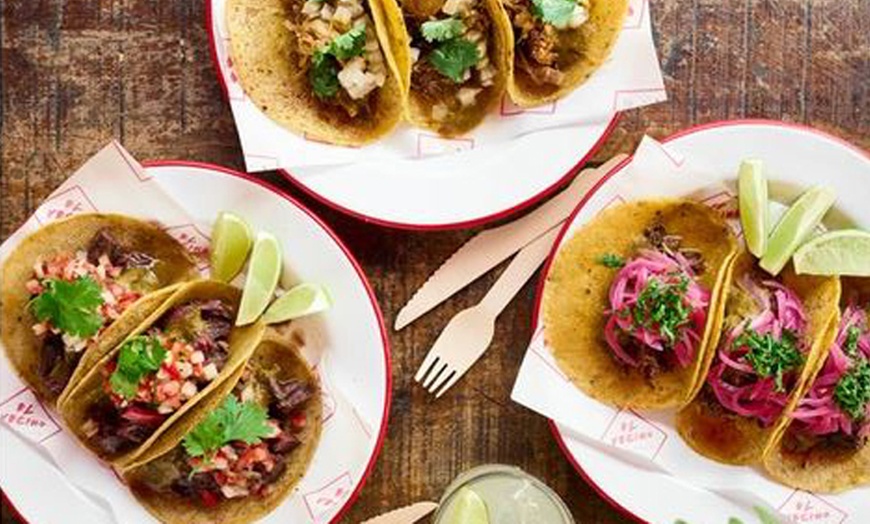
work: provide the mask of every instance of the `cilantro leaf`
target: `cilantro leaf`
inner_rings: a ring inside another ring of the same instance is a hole
[[[475,44],[463,38],[455,38],[442,44],[431,53],[428,57],[429,62],[442,74],[457,83],[463,82],[466,72],[479,61],[481,57]]]
[[[691,310],[684,302],[684,298],[688,289],[689,279],[682,274],[675,280],[666,282],[656,278],[651,278],[638,296],[632,312],[635,326],[640,326],[650,329],[657,329],[659,333],[666,341],[669,346],[674,345],[677,341],[680,329],[688,323]]]
[[[266,410],[255,402],[248,402],[240,403],[233,394],[225,399],[222,405],[210,413],[206,418],[184,437],[183,445],[188,455],[193,456],[199,456],[211,454],[224,445],[234,441],[239,441],[254,445],[272,433],[273,429],[268,423],[268,416]]]
[[[312,57],[311,66],[308,73],[309,81],[316,96],[323,98],[329,98],[333,97],[337,94],[339,87],[337,63],[334,57],[318,51]]]
[[[745,358],[760,376],[767,377],[774,377],[777,391],[784,392],[783,378],[784,374],[799,367],[803,362],[803,357],[797,345],[797,337],[790,331],[783,331],[781,338],[777,339],[770,333],[760,334],[753,330],[748,329],[734,341],[734,346],[739,347],[746,346],[749,350]]]
[[[465,26],[461,20],[453,18],[446,18],[448,19],[430,21],[424,22],[421,26],[421,32],[425,40],[431,43],[436,42],[444,42],[460,36],[465,32]]]
[[[848,328],[847,335],[844,345],[844,349],[847,355],[853,357],[857,355],[858,345],[861,335],[861,330],[858,326],[854,325]]]
[[[834,392],[834,398],[844,412],[845,412],[854,420],[859,420],[863,418],[866,412],[867,403],[870,402],[870,363],[866,360],[862,360],[852,367],[845,375],[841,377],[836,386]]]
[[[327,48],[323,52],[331,55],[340,60],[346,60],[363,54],[365,44],[366,28],[364,23],[359,23],[346,32],[334,38]]]
[[[82,338],[88,338],[96,334],[105,322],[99,311],[104,301],[101,295],[101,289],[97,282],[89,276],[82,276],[71,282],[60,280],[48,280],[45,284],[45,290],[31,302],[33,313],[40,322],[48,320],[57,328],[65,333]]]
[[[546,23],[548,23],[559,29],[563,29],[568,26],[578,5],[576,1],[572,0],[532,0],[532,14]]]
[[[609,268],[615,269],[622,268],[626,264],[625,260],[621,257],[615,254],[607,253],[599,257],[598,262],[603,265]]]
[[[110,386],[115,393],[125,398],[130,399],[134,398],[137,392],[140,380],[146,375],[159,369],[166,355],[167,351],[155,337],[143,336],[136,336],[125,342],[121,347],[118,355],[116,368],[109,379]]]

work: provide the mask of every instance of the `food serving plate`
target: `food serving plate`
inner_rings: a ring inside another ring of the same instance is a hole
[[[269,230],[279,239],[284,252],[284,277],[325,285],[334,300],[333,308],[320,315],[303,319],[298,324],[309,345],[317,346],[320,357],[315,367],[324,389],[324,431],[307,475],[278,509],[265,518],[262,522],[299,522],[316,523],[337,522],[360,492],[379,452],[386,432],[391,392],[390,354],[381,313],[363,272],[347,249],[322,221],[289,196],[246,175],[215,166],[181,162],[156,162],[146,165],[147,174],[157,180],[169,196],[182,205],[197,224],[211,224],[220,211],[230,210],[245,218],[255,230]],[[136,503],[124,488],[112,485],[111,493],[87,494],[73,485],[40,447],[29,444],[4,424],[0,424],[2,447],[0,474],[4,495],[25,520],[42,524],[69,522],[72,514],[77,522],[131,522],[112,515],[105,498],[130,497],[128,506]],[[52,425],[62,434],[54,419],[32,396],[23,395],[0,405],[0,415],[9,424],[36,422]],[[194,224],[180,239],[188,246],[204,236]],[[82,453],[82,462],[101,476],[107,474],[94,458]],[[353,453],[336,453],[341,447],[352,448],[344,439],[356,434]],[[143,508],[133,521],[153,522]]]
[[[870,194],[870,155],[850,144],[814,129],[771,121],[744,120],[720,122],[689,129],[663,141],[668,151],[674,153],[673,162],[678,163],[683,155],[703,159],[710,169],[721,174],[721,182],[734,181],[741,159],[762,158],[770,180],[771,199],[788,203],[809,187],[822,184],[832,187],[837,193],[835,208],[828,216],[827,226],[870,228],[870,208],[866,205]],[[609,502],[626,515],[640,522],[671,524],[680,518],[689,523],[726,524],[733,516],[746,524],[761,522],[752,510],[672,475],[639,467],[616,457],[558,423],[551,421],[551,428],[558,443],[577,471]],[[794,522],[812,522],[822,524],[858,523],[870,513],[870,501],[866,513],[848,515],[823,498],[797,490],[776,509]],[[610,173],[576,209],[558,239],[553,254],[573,229],[598,213],[615,200],[630,158]],[[628,440],[655,437],[655,427],[632,423],[619,429],[621,438]],[[533,332],[538,332],[543,284],[550,267],[548,262],[537,293]]]

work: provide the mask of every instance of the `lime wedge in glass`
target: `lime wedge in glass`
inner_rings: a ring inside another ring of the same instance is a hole
[[[482,498],[474,491],[467,487],[463,487],[457,493],[451,501],[448,513],[438,521],[445,524],[489,524],[489,518],[487,506]]]
[[[812,239],[795,252],[793,260],[797,274],[863,276],[870,276],[870,232],[852,229],[829,232]]]
[[[250,227],[241,217],[230,212],[221,212],[218,216],[212,230],[211,249],[211,278],[228,283],[240,272],[249,254],[252,243],[252,235]]]
[[[331,298],[324,287],[309,283],[304,283],[294,287],[282,295],[272,303],[263,315],[263,321],[267,324],[279,323],[324,311],[332,306]]]
[[[749,251],[758,258],[763,257],[766,249],[769,230],[769,219],[768,184],[763,171],[763,163],[759,160],[746,160],[741,163],[738,178],[739,204],[740,216],[745,238]]]
[[[239,308],[236,325],[241,326],[255,322],[260,316],[272,300],[280,275],[282,267],[282,257],[280,245],[275,237],[271,233],[260,232],[255,242]]]
[[[833,190],[825,187],[817,186],[805,192],[788,210],[778,222],[769,239],[767,249],[759,265],[772,275],[778,275],[785,266],[794,253],[807,239],[814,231],[823,217],[834,203],[836,196]]]

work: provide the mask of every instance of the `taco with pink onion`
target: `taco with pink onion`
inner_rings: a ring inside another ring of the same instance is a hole
[[[801,398],[780,424],[775,441],[765,456],[764,465],[767,472],[779,482],[798,489],[819,492],[841,492],[870,482],[870,319],[870,279],[844,278],[840,318],[835,338],[824,358],[819,360],[817,372],[808,383]]]
[[[645,200],[618,205],[605,210],[578,231],[559,251],[545,285],[543,303],[544,337],[559,366],[573,383],[591,397],[619,407],[658,408],[684,405],[688,400],[711,340],[717,333],[722,310],[721,297],[737,247],[736,240],[725,220],[710,207],[688,200]]]
[[[736,260],[725,306],[720,343],[709,352],[702,369],[704,379],[696,385],[694,401],[676,414],[676,427],[687,444],[704,456],[728,464],[750,464],[758,462],[774,436],[781,418],[796,401],[820,358],[832,342],[840,295],[840,284],[837,278],[796,275],[790,266],[775,278],[759,268],[755,258],[743,251]]]

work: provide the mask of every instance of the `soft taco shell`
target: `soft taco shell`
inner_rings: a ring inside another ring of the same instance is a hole
[[[401,119],[405,88],[385,30],[385,7],[380,0],[367,0],[386,63],[388,74],[384,85],[371,95],[375,97],[372,116],[352,118],[340,108],[320,103],[309,84],[307,72],[299,69],[300,54],[291,33],[284,23],[290,18],[290,10],[293,4],[290,0],[228,0],[226,7],[226,24],[229,32],[233,67],[246,94],[270,118],[291,131],[313,140],[348,146],[359,146],[375,141],[390,132]]]
[[[791,417],[783,417],[779,424],[773,441],[764,457],[764,467],[768,474],[780,483],[802,490],[828,493],[841,492],[870,482],[870,444],[866,444],[857,451],[852,452],[841,449],[814,449],[805,455],[798,456],[785,450],[784,441],[788,437],[787,432],[792,423]],[[862,304],[870,304],[870,278],[842,278],[844,305],[849,296],[858,295]],[[816,377],[824,366],[827,355],[826,351],[824,356],[817,361],[812,376],[805,384],[802,396],[809,392]],[[839,314],[833,327],[835,336],[839,326]],[[796,408],[795,403],[790,411]]]
[[[109,457],[91,444],[82,429],[89,416],[89,408],[103,397],[103,366],[118,353],[120,344],[104,356],[75,387],[57,408],[67,426],[85,448],[89,449],[101,459],[117,467],[122,467],[134,460],[145,451],[182,416],[219,387],[243,365],[260,342],[265,328],[260,322],[242,327],[235,327],[230,334],[228,356],[223,368],[215,379],[168,417],[147,440],[138,447],[125,453]],[[137,336],[145,332],[173,307],[192,301],[218,299],[230,305],[235,314],[242,296],[239,289],[217,281],[201,280],[183,285],[143,322],[129,333],[124,340]]]
[[[434,131],[443,136],[457,136],[467,133],[479,125],[502,98],[506,88],[513,58],[512,30],[508,19],[498,0],[478,0],[480,4],[478,9],[487,14],[490,22],[489,32],[486,36],[491,42],[487,55],[497,72],[492,86],[487,87],[485,92],[478,96],[475,106],[453,112],[445,119],[438,121],[432,117],[433,102],[429,101],[421,94],[420,87],[411,83],[413,65],[410,60],[411,36],[408,34],[400,8],[386,10],[387,22],[398,65],[410,87],[406,107],[406,117],[412,125]],[[438,14],[444,2],[439,0],[406,0],[401,2],[404,12],[424,20],[429,16]],[[392,2],[395,6],[395,0],[385,0],[385,4]]]
[[[558,69],[566,75],[560,86],[549,84],[538,84],[523,70],[517,64],[519,52],[514,51],[510,79],[508,83],[508,91],[515,104],[524,107],[540,105],[562,98],[587,80],[608,58],[619,36],[628,12],[629,0],[591,0],[588,20],[576,30],[564,32],[560,39]],[[514,42],[512,46],[518,45]]]
[[[102,230],[107,230],[122,246],[151,255],[160,261],[154,268],[160,288],[196,278],[195,264],[182,245],[155,224],[117,214],[81,214],[48,224],[24,239],[7,258],[2,270],[2,323],[2,339],[8,358],[19,375],[46,404],[53,405],[66,395],[82,377],[132,330],[157,308],[174,291],[163,289],[144,296],[104,330],[95,346],[86,350],[64,391],[58,397],[45,386],[39,372],[41,353],[41,343],[31,329],[37,321],[28,306],[30,295],[24,285],[32,278],[33,266],[38,258],[48,259],[61,253],[85,250],[93,237]]]
[[[736,241],[724,219],[708,206],[687,200],[646,200],[619,205],[604,211],[574,234],[557,255],[544,289],[543,306],[545,339],[560,367],[575,385],[593,398],[616,406],[638,408],[660,408],[685,404],[692,387],[711,335],[716,332],[719,320],[716,315],[723,282],[737,249]],[[699,346],[693,365],[661,373],[650,379],[618,362],[603,338],[609,290],[616,272],[598,261],[603,254],[613,254],[628,259],[632,258],[646,228],[656,220],[661,221],[668,233],[681,236],[684,246],[701,250],[707,270],[699,277],[700,284],[711,292],[711,302],[704,336]]]
[[[712,406],[701,396],[697,396],[690,404],[676,414],[676,428],[687,444],[699,453],[718,462],[739,465],[758,463],[776,431],[778,422],[765,429],[757,420],[730,413],[718,405]],[[810,343],[806,361],[794,391],[784,412],[789,411],[799,397],[806,382],[820,357],[832,342],[836,327],[840,286],[837,278],[796,275],[790,264],[780,275],[779,280],[799,297],[803,305],[808,321],[806,336]],[[743,250],[735,262],[732,283],[729,289],[721,332],[725,332],[741,321],[746,315],[754,313],[753,299],[734,284],[753,271],[756,261],[752,255]],[[710,348],[699,376],[701,380],[694,389],[695,394],[702,389],[718,348],[718,344]]]
[[[122,475],[136,497],[154,516],[163,522],[183,522],[187,524],[206,524],[214,522],[230,524],[251,522],[261,518],[279,506],[305,474],[317,447],[322,427],[322,400],[317,379],[297,348],[285,339],[268,331],[246,365],[241,367],[217,389],[161,436],[148,451],[122,471]],[[309,422],[301,436],[302,444],[296,448],[287,463],[287,469],[275,483],[272,491],[263,498],[251,499],[242,498],[223,501],[213,508],[205,508],[197,504],[193,504],[186,498],[173,493],[158,493],[141,487],[140,480],[154,474],[159,474],[161,458],[178,446],[186,434],[208,415],[210,411],[220,406],[239,380],[247,365],[282,378],[297,378],[313,385],[317,390],[305,405],[306,418]]]

